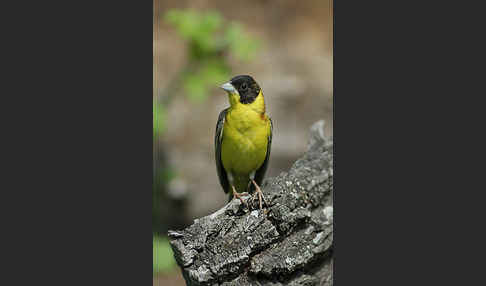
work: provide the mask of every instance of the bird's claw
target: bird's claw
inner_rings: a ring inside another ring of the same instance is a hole
[[[234,198],[238,198],[242,204],[246,205],[246,206],[249,210],[249,207],[248,202],[243,199],[243,195],[244,196],[250,195],[246,192],[241,193],[235,192],[237,191],[233,189],[233,196]]]
[[[262,209],[262,201],[264,202],[267,207],[268,205],[268,204],[263,194],[263,193],[260,188],[253,179],[252,182],[254,184],[256,191],[252,198],[252,201],[254,201],[258,195],[259,201],[259,208]]]

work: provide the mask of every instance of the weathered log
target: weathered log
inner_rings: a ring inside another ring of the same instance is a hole
[[[246,209],[238,200],[234,200],[218,211],[208,216],[195,220],[192,225],[181,231],[169,231],[170,242],[177,262],[181,269],[187,285],[332,285],[333,211],[333,144],[332,139],[324,137],[324,122],[320,120],[311,127],[311,136],[307,152],[295,162],[288,172],[283,172],[279,176],[265,180],[262,188],[269,206],[262,210],[258,210],[258,200],[250,201],[250,210]]]

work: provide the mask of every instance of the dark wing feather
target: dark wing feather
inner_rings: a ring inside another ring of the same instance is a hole
[[[271,148],[273,129],[273,124],[271,118],[269,118],[270,122],[270,133],[268,137],[268,139],[267,150],[265,159],[261,167],[256,171],[255,176],[255,181],[260,187],[262,182],[268,166]],[[250,190],[254,191],[254,187],[252,183],[251,185],[252,189]]]
[[[224,169],[221,157],[222,142],[223,128],[225,120],[226,114],[229,108],[227,108],[220,113],[218,119],[216,127],[215,140],[215,158],[217,171],[220,183],[225,193],[228,193],[229,189],[229,182],[227,176],[226,170]]]

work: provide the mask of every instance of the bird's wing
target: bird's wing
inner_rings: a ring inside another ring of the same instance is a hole
[[[229,189],[229,183],[226,171],[223,166],[221,155],[222,144],[223,134],[223,128],[225,120],[226,114],[229,108],[222,111],[219,115],[216,127],[215,140],[215,158],[217,171],[220,183],[225,193],[228,193]]]
[[[266,171],[268,166],[271,148],[273,129],[273,124],[271,119],[269,116],[270,126],[270,135],[269,133],[268,139],[266,155],[265,159],[261,167],[256,171],[255,176],[255,182],[260,186],[263,180]],[[254,188],[253,184],[251,186]]]

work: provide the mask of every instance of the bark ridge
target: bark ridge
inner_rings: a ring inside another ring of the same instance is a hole
[[[333,140],[324,136],[324,120],[312,124],[308,148],[305,154],[293,164],[289,171],[264,181],[262,189],[270,206],[263,210],[258,209],[258,200],[251,202],[249,212],[238,200],[234,200],[213,214],[195,220],[191,226],[179,231],[169,231],[169,238],[177,262],[188,285],[332,285],[333,241]]]

